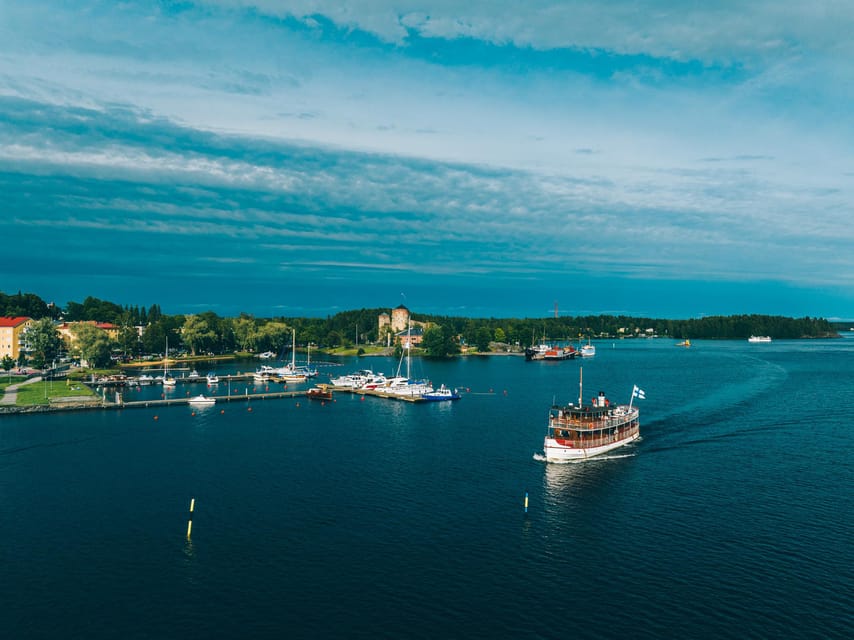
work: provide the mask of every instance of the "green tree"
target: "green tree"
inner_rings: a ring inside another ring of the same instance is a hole
[[[73,352],[83,360],[87,361],[90,367],[105,367],[109,365],[111,352],[114,343],[104,331],[91,324],[83,323],[73,326],[72,331],[75,338],[72,344]]]
[[[9,372],[13,368],[15,364],[15,360],[11,356],[7,354],[0,361],[0,367],[2,367],[4,371]],[[9,374],[9,378],[11,381],[11,374]]]
[[[434,356],[446,356],[444,338],[441,326],[435,325],[425,330],[422,338],[421,347],[426,350],[427,355]]]
[[[459,348],[451,327],[434,325],[426,330],[423,336],[421,345],[430,356],[447,356],[459,353]]]
[[[275,321],[271,321],[259,328],[258,335],[258,340],[266,347],[278,353],[283,350],[284,347],[292,342],[292,329],[285,323]]]
[[[258,337],[258,333],[255,320],[251,317],[247,317],[241,316],[233,321],[233,331],[238,348],[244,351],[250,351],[255,349]]]
[[[139,340],[139,336],[136,328],[134,325],[134,312],[130,311],[125,311],[122,315],[119,322],[119,328],[117,342],[119,347],[125,355],[131,354],[132,355],[138,352]]]
[[[492,338],[492,333],[488,327],[482,326],[476,331],[475,344],[478,352],[487,352],[490,350],[489,345]]]
[[[195,356],[198,349],[208,342],[212,342],[216,338],[216,334],[211,330],[206,320],[197,315],[186,315],[181,331],[182,338],[186,346],[190,348],[192,356]]]
[[[43,368],[45,364],[54,360],[57,356],[61,347],[62,342],[57,330],[53,322],[50,318],[43,318],[30,326],[26,333],[26,341],[30,355],[30,363],[37,368]]]
[[[504,330],[500,327],[495,329],[494,338],[495,342],[504,343],[507,341],[506,335]]]

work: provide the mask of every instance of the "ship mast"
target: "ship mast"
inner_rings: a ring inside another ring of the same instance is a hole
[[[583,374],[582,367],[579,367],[579,373],[580,377],[579,382],[579,396],[578,405],[580,409],[582,406],[583,391],[582,390]]]

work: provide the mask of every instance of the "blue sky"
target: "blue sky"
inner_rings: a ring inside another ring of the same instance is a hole
[[[556,301],[562,314],[614,313],[679,318],[744,312],[854,319],[854,39],[854,5],[836,2],[546,2],[385,2],[212,0],[205,2],[0,2],[0,291],[30,291],[61,304],[91,295],[124,304],[160,304],[165,312],[321,316],[345,309],[406,305],[415,311],[454,315],[537,317],[551,315]]]

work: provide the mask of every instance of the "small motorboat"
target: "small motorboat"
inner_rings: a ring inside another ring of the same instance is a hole
[[[322,384],[309,389],[306,392],[306,396],[311,399],[328,400],[332,400],[333,393],[331,389],[330,390],[326,384]]]

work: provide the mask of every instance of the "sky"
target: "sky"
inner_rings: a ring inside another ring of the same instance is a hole
[[[159,304],[165,313],[215,312],[221,315],[326,316],[342,310],[406,305],[415,313],[488,317],[617,314],[670,319],[749,313],[853,319],[854,304],[854,5],[845,2],[772,0],[701,2],[602,0],[506,2],[482,1],[211,0],[195,2],[0,0],[0,292],[31,292],[60,305],[92,296],[128,306]]]

